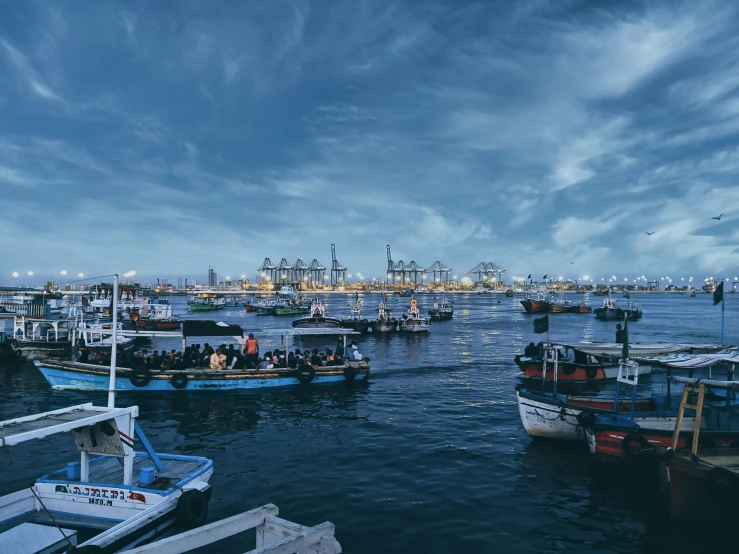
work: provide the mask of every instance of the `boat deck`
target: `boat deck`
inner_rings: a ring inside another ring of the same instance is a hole
[[[156,490],[166,490],[179,483],[208,468],[212,462],[207,458],[178,456],[159,454],[164,470],[157,475],[157,480],[150,484],[143,484],[138,481],[141,469],[145,467],[154,467],[153,461],[144,453],[137,452],[133,462],[133,475],[134,479],[130,486]],[[118,458],[114,457],[98,457],[91,460],[88,483],[94,484],[101,483],[108,485],[123,485],[123,468]],[[75,483],[80,481],[67,479],[66,468],[56,472],[42,477],[39,481],[51,481],[62,480],[69,483]]]

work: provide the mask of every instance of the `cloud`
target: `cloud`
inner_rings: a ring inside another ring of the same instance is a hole
[[[47,100],[51,100],[63,103],[64,101],[61,96],[53,91],[43,80],[29,62],[27,57],[5,40],[0,40],[0,44],[2,44],[7,56],[16,68],[20,76],[31,91],[39,97]]]

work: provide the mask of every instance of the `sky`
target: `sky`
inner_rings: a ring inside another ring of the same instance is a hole
[[[609,276],[732,276],[739,271],[739,34],[739,3],[696,0],[682,2],[550,1],[311,1],[307,0],[138,2],[76,1],[62,2],[4,2],[0,13],[0,285],[14,283],[11,273],[91,275],[135,270],[140,278],[205,279],[210,265],[221,275],[255,276],[263,258],[331,262],[330,244],[349,272],[377,278],[385,274],[387,243],[395,259],[427,266],[439,259],[461,276],[483,259],[507,269],[507,275]]]

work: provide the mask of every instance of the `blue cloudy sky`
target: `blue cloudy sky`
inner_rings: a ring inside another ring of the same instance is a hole
[[[106,273],[135,268],[139,275],[202,278],[210,264],[222,275],[254,274],[263,257],[330,261],[330,243],[335,241],[341,262],[371,277],[384,274],[386,243],[393,245],[394,258],[429,265],[438,258],[462,274],[484,258],[508,269],[510,275],[545,272],[572,277],[587,275],[728,275],[738,270],[739,207],[739,4],[731,2],[507,1],[213,1],[169,2],[4,2],[0,7],[0,274],[0,285],[12,271]],[[725,213],[720,223],[708,218]]]

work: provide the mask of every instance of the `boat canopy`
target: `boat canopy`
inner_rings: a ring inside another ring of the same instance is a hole
[[[694,344],[662,343],[645,344],[629,343],[629,353],[632,358],[652,358],[685,352],[699,351],[704,352],[716,352],[726,348],[725,346],[708,344]],[[623,345],[618,343],[586,343],[582,344],[563,345],[586,354],[598,357],[621,357]]]
[[[182,336],[186,337],[193,336],[199,337],[214,336],[227,336],[242,335],[244,331],[241,326],[234,324],[229,324],[222,322],[217,322],[210,320],[189,320],[183,321],[182,328]]]
[[[650,358],[649,361],[659,363],[668,367],[675,368],[689,369],[709,367],[723,363],[739,363],[739,350],[733,349],[725,350],[711,354],[673,354],[665,356]]]

